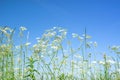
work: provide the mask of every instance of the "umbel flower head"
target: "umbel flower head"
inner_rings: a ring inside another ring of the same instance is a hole
[[[27,28],[22,26],[21,25],[20,30],[23,31],[27,30]]]

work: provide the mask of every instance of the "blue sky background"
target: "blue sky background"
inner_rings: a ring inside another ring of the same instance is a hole
[[[69,33],[77,33],[82,35],[84,33],[84,29],[86,26],[87,30],[87,33],[92,36],[92,40],[98,42],[99,48],[99,50],[106,51],[108,45],[120,45],[120,0],[0,0],[0,26],[9,26],[13,28],[15,27],[18,28],[18,27],[23,26],[27,27],[30,32],[30,41],[34,42],[36,37],[41,36],[41,34],[45,31],[43,30],[49,29],[55,26],[59,26],[67,29]]]

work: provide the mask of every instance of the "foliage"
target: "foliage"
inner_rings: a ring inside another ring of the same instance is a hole
[[[36,37],[37,43],[33,44],[29,42],[29,31],[27,35],[26,34],[27,28],[23,27],[20,27],[18,36],[17,37],[15,33],[16,29],[12,29],[9,27],[0,27],[0,79],[3,80],[120,80],[120,46],[109,46],[109,53],[101,53],[97,51],[97,42],[94,42],[90,41],[91,37],[92,36],[87,35],[85,29],[85,33],[81,36],[79,34],[73,33],[72,34],[67,36],[67,30],[60,27],[54,27],[51,29],[45,31],[41,37]],[[108,54],[111,54],[113,54],[111,56]],[[18,39],[18,40],[15,39],[19,38]]]

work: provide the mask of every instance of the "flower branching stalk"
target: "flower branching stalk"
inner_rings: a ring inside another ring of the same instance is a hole
[[[14,30],[9,28],[10,27],[0,27],[0,57],[1,55],[0,59],[1,63],[0,67],[1,71],[0,69],[1,74],[0,78],[3,80],[7,79],[14,80],[15,80],[14,71],[14,61],[13,48],[14,48],[13,44],[13,40],[12,37],[13,39]]]

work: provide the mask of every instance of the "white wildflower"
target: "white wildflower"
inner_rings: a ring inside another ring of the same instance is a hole
[[[82,36],[87,38],[85,39],[90,39],[91,37],[91,36],[84,34]]]
[[[115,64],[115,61],[111,60],[107,60],[107,62],[111,64]]]
[[[78,40],[83,40],[84,38],[80,36],[78,36]]]
[[[8,46],[6,44],[2,44],[0,47],[4,49],[5,48]]]
[[[72,65],[73,64],[78,63],[74,60],[71,60]]]
[[[20,64],[21,60],[19,57],[17,60]]]
[[[11,32],[13,32],[13,29],[11,29],[8,27],[7,26],[4,30]]]
[[[28,46],[32,43],[27,42],[25,45],[26,46]]]
[[[45,34],[42,36],[49,37],[55,36],[56,32],[49,32]]]
[[[4,29],[0,29],[7,37],[10,37],[10,34]]]
[[[67,60],[63,60],[62,62],[61,60],[61,64],[67,65],[65,64],[67,64]]]
[[[94,42],[94,47],[97,47],[97,42]]]
[[[0,31],[4,32],[2,33],[6,33],[8,32],[4,29],[0,29]]]
[[[78,65],[74,65],[75,70],[76,69],[79,69],[79,66]]]
[[[55,60],[58,60],[60,58],[56,57],[55,56]]]
[[[62,36],[59,35],[57,36],[58,40],[62,40]]]
[[[75,56],[74,54],[74,57],[79,59],[83,59],[82,55],[81,57],[80,54],[76,54]]]
[[[58,50],[58,46],[51,46],[52,49],[57,50]]]
[[[120,73],[120,69],[116,69],[118,70],[116,71]]]
[[[72,33],[72,36],[73,38],[78,37],[78,34],[74,33]]]
[[[90,39],[91,37],[92,36],[86,35],[86,39]]]
[[[65,30],[64,29],[60,29],[59,32],[65,32]]]
[[[28,29],[26,27],[22,27],[21,25],[20,30],[24,31]]]
[[[43,44],[41,45],[40,46],[40,47],[45,49],[47,46],[48,45]]]
[[[36,48],[37,46],[37,44],[35,44],[34,43],[33,48]]]
[[[93,61],[90,63],[95,64],[97,63],[97,61]]]
[[[20,49],[20,46],[15,46],[16,49]]]
[[[55,39],[54,38],[53,43],[59,43],[60,41],[61,40]]]
[[[100,64],[104,65],[106,63],[103,61],[99,61],[99,65]]]
[[[65,31],[64,30],[63,35],[66,35],[68,33]]]
[[[55,30],[54,32],[51,33],[51,36],[55,36],[56,34]]]

